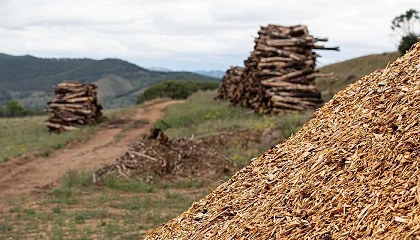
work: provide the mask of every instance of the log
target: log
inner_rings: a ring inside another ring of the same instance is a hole
[[[262,58],[258,61],[261,63],[265,63],[278,62],[292,62],[297,61],[291,58],[281,57],[268,57],[266,58]]]
[[[261,82],[262,85],[269,87],[277,87],[278,90],[284,90],[288,91],[292,90],[306,92],[317,92],[318,90],[315,86],[311,85],[296,84],[292,84],[287,82],[282,81],[284,82],[271,82],[265,83]]]
[[[46,122],[45,125],[51,129],[60,131],[63,130],[71,131],[75,130],[79,130],[80,129],[76,127],[63,125],[49,122]]]
[[[313,49],[324,50],[331,50],[340,51],[339,47],[326,47],[322,45],[315,45],[311,48]]]
[[[261,84],[265,85],[271,82],[276,82],[283,81],[286,79],[297,77],[298,77],[305,74],[310,73],[314,70],[313,69],[307,68],[306,69],[298,71],[291,72],[283,75],[279,77],[275,77],[267,80],[262,81]]]

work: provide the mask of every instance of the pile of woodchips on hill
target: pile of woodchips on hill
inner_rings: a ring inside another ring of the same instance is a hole
[[[316,111],[315,117],[302,127],[300,131],[285,142],[269,150],[204,198],[196,202],[185,212],[152,232],[146,239],[342,239],[420,239],[420,43],[417,43],[410,51],[383,70],[379,70],[362,78],[339,93],[324,106]]]
[[[138,142],[122,156],[117,159],[115,163],[105,166],[93,173],[93,183],[103,183],[110,175],[115,174],[119,175],[127,179],[135,178],[139,178],[148,183],[155,178],[170,177],[211,177],[236,171],[235,165],[228,159],[222,155],[215,149],[211,147],[204,141],[200,139],[195,139],[183,138],[175,140],[171,140],[158,129],[152,129],[150,134]]]
[[[221,83],[218,93],[218,99],[226,99],[236,104],[251,108],[258,112],[262,112],[275,114],[279,114],[292,110],[301,110],[318,107],[322,102],[321,94],[314,84],[315,77],[322,75],[315,72],[315,64],[317,55],[312,49],[331,50],[338,50],[338,47],[325,47],[316,43],[321,41],[326,42],[327,38],[316,38],[309,34],[306,26],[300,25],[289,27],[271,24],[266,27],[261,27],[254,49],[249,58],[245,62],[245,69],[238,67],[234,67],[228,70]]]
[[[90,84],[84,84],[76,82],[62,82],[53,89],[55,93],[53,99],[49,102],[47,111],[50,114],[48,119],[45,124],[49,129],[51,131],[76,130],[81,125],[97,123],[99,117],[102,116],[101,111],[102,107],[98,102],[97,86]]]

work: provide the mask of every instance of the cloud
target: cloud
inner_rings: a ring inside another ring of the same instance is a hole
[[[2,21],[0,23],[0,51],[12,54],[30,54],[43,57],[85,57],[98,58],[115,57],[124,59],[142,66],[159,66],[175,69],[225,69],[231,65],[242,64],[252,50],[259,27],[271,23],[287,25],[306,24],[313,35],[329,37],[330,41],[326,45],[341,46],[342,52],[319,52],[325,57],[319,59],[322,64],[343,60],[371,53],[396,50],[395,39],[391,35],[390,25],[393,17],[418,4],[416,0],[383,0],[323,1],[319,0],[291,1],[205,0],[201,1],[185,0],[163,0],[153,1],[117,0],[63,1],[41,0],[9,1],[0,0]]]

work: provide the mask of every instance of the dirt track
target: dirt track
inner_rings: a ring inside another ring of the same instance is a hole
[[[163,116],[163,109],[170,104],[178,103],[181,101],[164,101],[166,102],[150,103],[147,109],[138,108],[131,120],[136,121],[149,122],[142,125],[124,132],[121,126],[114,128],[103,129],[94,134],[89,140],[83,143],[75,143],[54,152],[49,157],[36,157],[29,160],[21,159],[16,159],[0,165],[0,203],[12,196],[19,194],[28,194],[57,186],[62,176],[70,170],[93,170],[104,164],[112,163],[118,157],[123,154],[134,141],[138,137],[148,132],[154,123]]]

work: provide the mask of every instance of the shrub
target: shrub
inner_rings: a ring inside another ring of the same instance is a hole
[[[179,81],[171,80],[169,81],[161,82],[149,88],[139,95],[137,103],[141,103],[158,98],[162,98],[167,97],[173,99],[185,99],[189,97],[193,93],[199,91],[212,90],[218,88],[218,83],[214,82],[195,81],[187,80]]]

